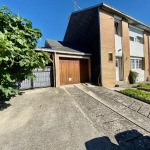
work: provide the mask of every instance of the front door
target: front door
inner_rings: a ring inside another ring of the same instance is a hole
[[[120,59],[116,58],[116,81],[119,81],[119,75],[120,77],[119,72],[120,72],[119,69],[119,60]]]

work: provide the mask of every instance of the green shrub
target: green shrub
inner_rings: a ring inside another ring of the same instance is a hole
[[[145,92],[137,89],[136,90],[132,89],[124,89],[126,90],[121,90],[120,92],[126,95],[128,95],[132,97],[132,96],[135,97],[143,99],[150,101],[150,93]]]
[[[145,88],[150,88],[150,84],[146,83],[147,84],[139,84],[138,87]]]
[[[136,79],[137,78],[139,73],[138,73],[134,71],[129,70],[131,71],[130,72],[129,77],[134,79],[135,81]]]

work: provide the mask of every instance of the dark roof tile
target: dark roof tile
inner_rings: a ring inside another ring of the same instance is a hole
[[[78,53],[88,53],[86,50],[74,44],[69,42],[65,42],[54,40],[49,40],[47,39],[46,41],[49,45],[48,49],[49,48],[50,48],[54,50],[64,51]]]

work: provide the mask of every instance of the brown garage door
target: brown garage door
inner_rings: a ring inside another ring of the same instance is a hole
[[[66,58],[60,58],[60,85],[72,84],[79,83],[88,82],[89,80],[88,61],[87,59],[74,59],[70,58],[72,59]]]

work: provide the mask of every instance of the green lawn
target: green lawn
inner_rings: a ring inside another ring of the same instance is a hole
[[[145,88],[150,88],[150,84],[146,83],[144,84],[139,84],[138,87]]]
[[[139,98],[143,100],[149,101],[150,103],[150,93],[145,92],[141,90],[135,89],[137,90],[131,89],[127,89],[119,91],[124,94],[135,98]]]

